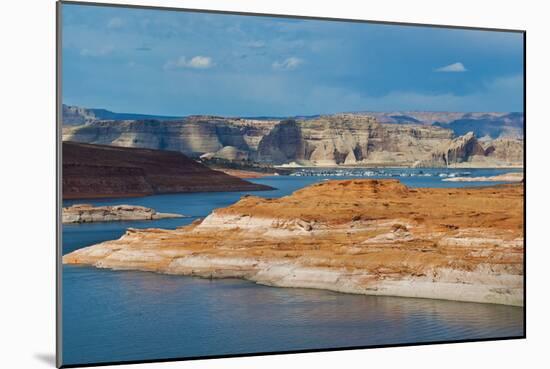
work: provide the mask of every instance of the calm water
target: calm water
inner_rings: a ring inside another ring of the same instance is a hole
[[[101,270],[87,267],[63,266],[63,364],[91,363],[106,361],[137,360],[308,349],[515,336],[523,335],[523,309],[515,307],[421,299],[349,295],[317,290],[273,288],[238,280],[206,280],[189,277],[161,275],[141,272]],[[96,205],[133,204],[151,207],[159,211],[186,214],[191,218],[70,225],[63,226],[63,253],[99,242],[120,237],[128,227],[141,228],[174,228],[209,214],[213,209],[230,205],[239,199],[245,192],[160,195],[140,198],[84,201]],[[490,169],[430,170],[388,170],[380,176],[407,175],[398,178],[411,187],[435,187],[478,186],[485,183],[466,183],[444,182],[438,173],[469,172],[471,176],[495,175],[512,171]],[[329,178],[343,179],[347,177],[299,177],[279,176],[252,180],[278,188],[273,191],[253,192],[258,196],[277,197],[287,195],[302,187]],[[76,202],[66,201],[65,206]]]

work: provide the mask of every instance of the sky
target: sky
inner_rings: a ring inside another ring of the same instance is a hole
[[[523,112],[523,35],[519,33],[406,26],[366,23],[202,13],[68,4],[62,4],[62,103],[119,112],[182,116],[194,114],[207,114],[227,116],[288,116],[360,111],[476,111]]]

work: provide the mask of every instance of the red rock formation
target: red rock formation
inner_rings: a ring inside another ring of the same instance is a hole
[[[409,188],[394,180],[358,180],[330,181],[315,184],[278,199],[270,199],[248,196],[228,207],[215,210],[203,220],[174,230],[152,229],[130,229],[118,240],[108,241],[72,252],[63,257],[64,264],[86,264],[102,268],[143,270],[169,274],[194,275],[211,278],[238,277],[273,286],[317,288],[350,293],[432,298],[523,306],[523,264],[524,258],[523,185],[517,184],[475,188]]]
[[[63,162],[62,182],[64,199],[110,197],[127,197],[166,193],[189,192],[241,191],[270,190],[269,186],[259,185],[231,176],[219,171],[212,170],[178,152],[84,144],[64,141],[62,150]]]

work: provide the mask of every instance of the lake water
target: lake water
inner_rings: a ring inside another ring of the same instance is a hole
[[[241,280],[206,280],[197,278],[128,271],[113,271],[77,266],[63,266],[63,361],[64,365],[120,361],[157,359],[373,345],[521,336],[523,332],[523,308],[436,300],[352,295],[316,290],[265,287]],[[140,198],[65,201],[64,206],[84,202],[97,205],[133,204],[151,207],[161,212],[181,213],[191,217],[150,221],[114,222],[67,225],[63,225],[63,254],[99,242],[120,237],[128,227],[139,228],[159,227],[172,229],[209,214],[213,209],[230,205],[247,192],[207,193],[158,195]],[[401,169],[367,174],[372,178],[398,178],[410,187],[457,187],[486,185],[490,183],[446,182],[442,179],[449,175],[490,176],[514,171],[509,169],[461,169],[453,170]],[[256,191],[254,195],[269,197],[285,196],[300,188],[325,179],[357,178],[357,176],[287,176],[267,177],[251,180],[275,187],[275,191]]]

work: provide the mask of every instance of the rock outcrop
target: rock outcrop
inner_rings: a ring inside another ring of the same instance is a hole
[[[109,120],[93,121],[87,124],[78,126],[67,126],[63,128],[63,141],[68,141],[125,147],[146,148],[160,150],[178,151],[192,157],[198,157],[206,153],[215,153],[228,146],[247,153],[255,151],[262,137],[267,134],[276,122],[225,118],[206,116],[192,116],[184,119],[174,120]]]
[[[448,144],[444,145],[443,149],[432,154],[433,161],[436,163],[440,162],[445,165],[460,163],[470,160],[474,156],[485,156],[485,151],[482,145],[478,141],[473,132],[469,132],[465,135],[454,139]]]
[[[499,138],[499,139],[487,141],[484,145],[486,156],[492,159],[496,162],[503,163],[518,164],[523,165],[524,157],[524,141],[520,139],[508,138]]]
[[[160,213],[153,209],[141,206],[133,205],[99,206],[96,207],[89,204],[77,204],[69,207],[64,207],[62,213],[62,223],[87,223],[94,222],[117,221],[144,220],[153,220],[169,218],[180,218],[184,216],[180,214],[164,213]]]
[[[248,195],[232,206],[216,210],[202,221],[174,230],[150,229],[143,230],[129,229],[123,237],[78,250],[64,256],[64,264],[88,264],[99,268],[128,269],[214,278],[237,277],[272,286],[316,288],[351,293],[431,298],[515,305],[523,305],[523,257],[524,253],[523,186],[519,184],[477,188],[431,189],[426,188],[410,189],[395,180],[345,180],[319,183],[297,191],[290,196],[272,200]]]
[[[98,120],[92,110],[86,108],[75,106],[70,106],[63,104],[62,107],[62,121],[63,125],[81,125],[89,123]]]
[[[346,114],[339,114],[301,121],[284,121],[275,126],[268,135],[263,138],[259,145],[257,159],[275,164],[282,164],[294,162],[304,165],[318,165],[322,166],[343,165],[410,165],[419,160],[424,160],[430,155],[432,150],[443,141],[449,141],[452,137],[452,133],[448,130],[436,127],[408,125],[404,126],[392,124],[381,124],[375,119],[369,116]]]
[[[248,151],[248,147],[238,128],[230,126],[216,120],[207,119],[203,121],[192,118],[182,121],[166,121],[148,120],[126,121],[97,121],[80,127],[65,127],[63,140],[70,141],[123,147],[146,148],[160,150],[178,151],[194,157],[210,152],[215,152],[226,146],[231,146]]]
[[[259,162],[263,162],[280,164],[289,162],[299,158],[303,159],[307,154],[300,127],[295,120],[286,120],[277,124],[268,134],[263,137],[259,143],[256,158]]]
[[[210,169],[178,152],[85,144],[70,142],[64,142],[62,148],[62,187],[64,199],[79,199],[105,197],[118,197],[141,196],[155,194],[185,192],[241,191],[267,190],[272,189],[267,186],[256,184]]]
[[[495,140],[488,139],[481,143],[472,131],[468,133],[452,140],[448,143],[442,143],[438,149],[434,150],[431,160],[424,164],[424,166],[478,166],[482,167],[515,166],[523,166],[523,140],[502,138]]]

